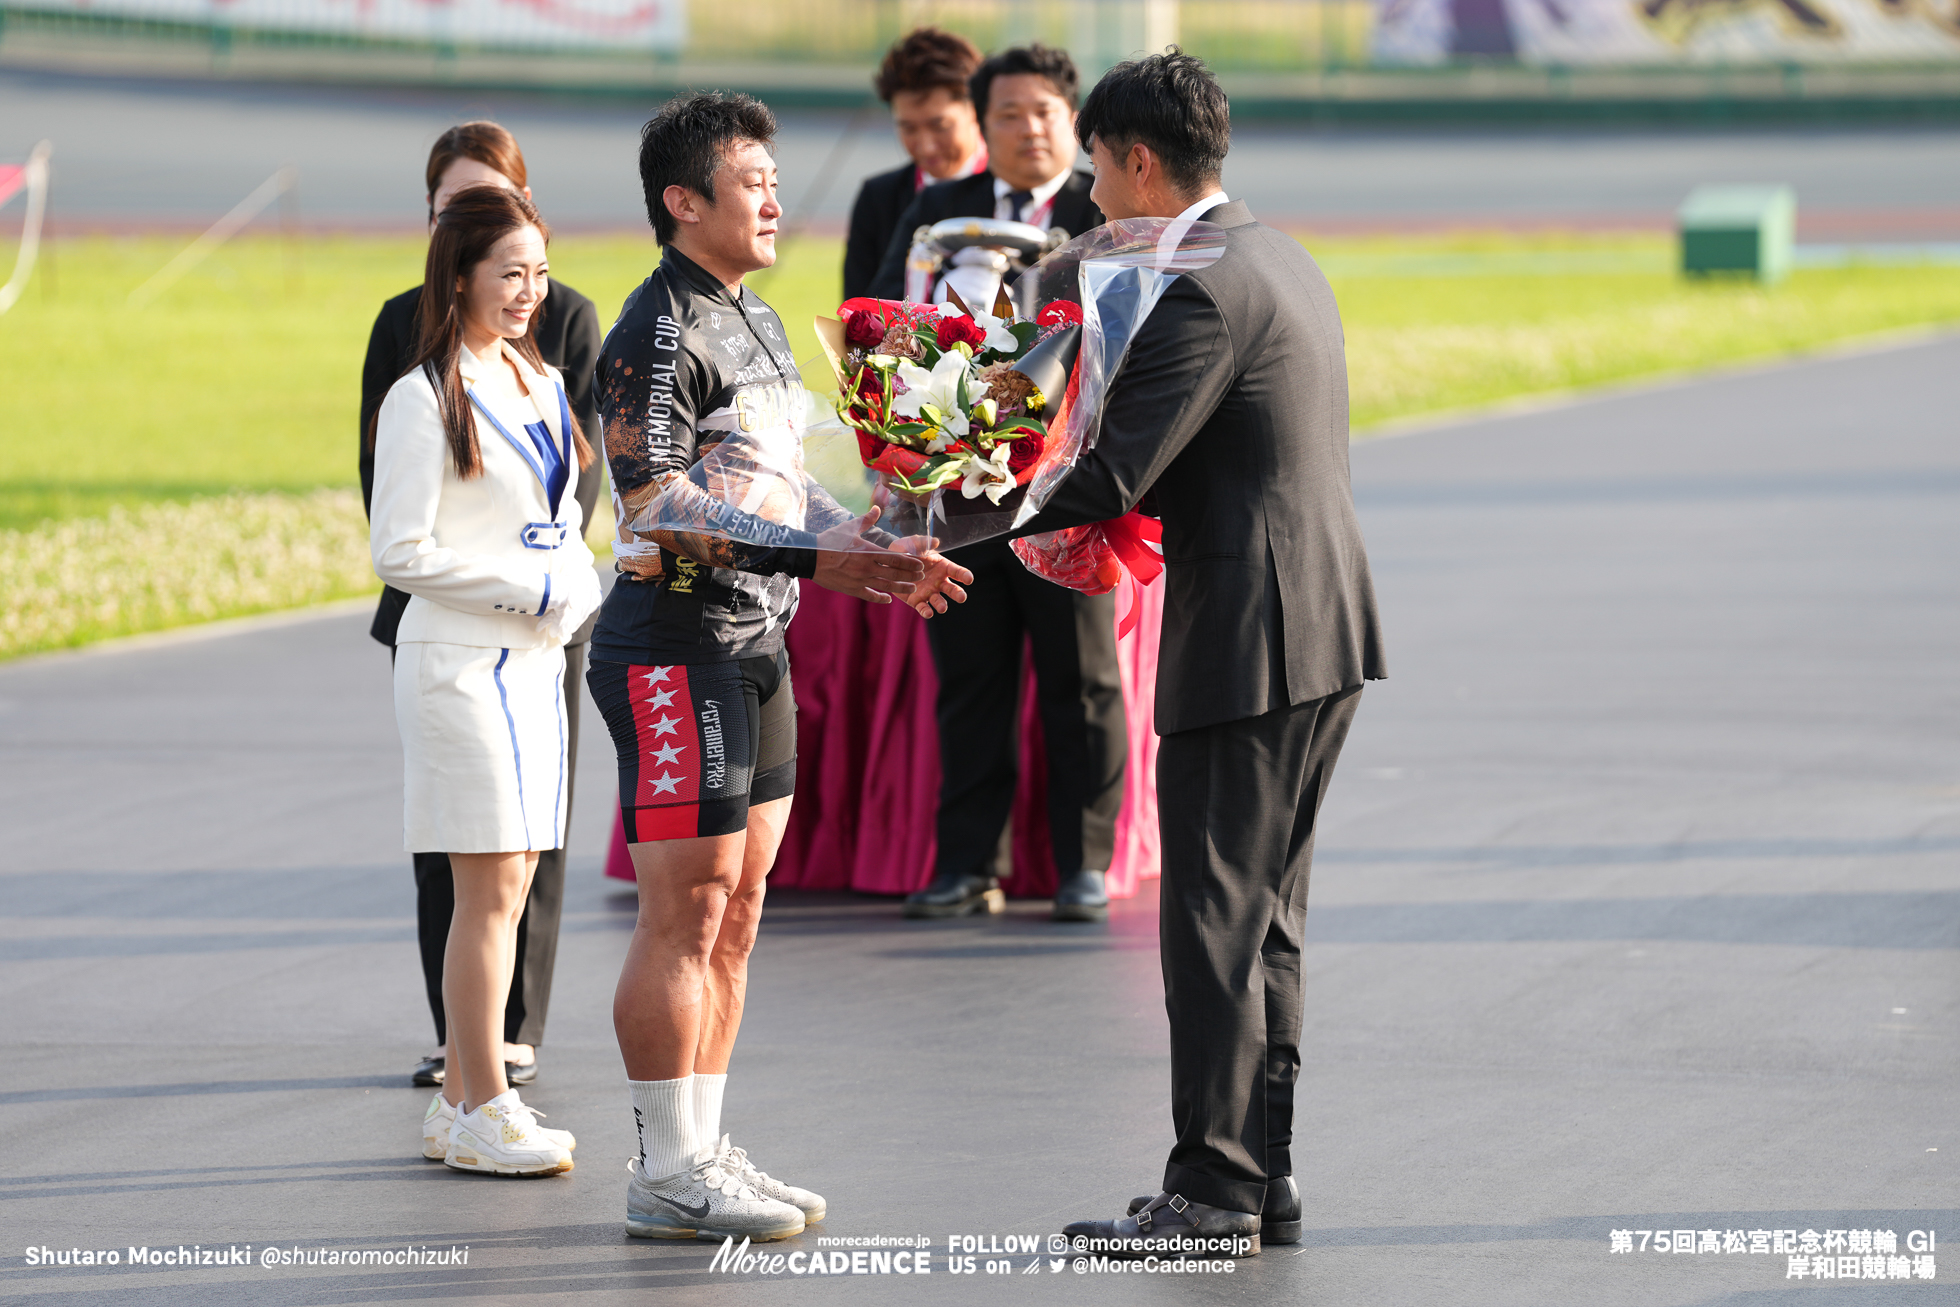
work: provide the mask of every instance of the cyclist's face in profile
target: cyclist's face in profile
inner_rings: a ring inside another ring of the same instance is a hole
[[[777,169],[767,148],[759,142],[743,141],[729,146],[722,165],[714,175],[715,203],[695,209],[701,219],[698,231],[705,253],[727,267],[746,272],[772,266],[776,259],[775,240],[782,211],[777,199]]]

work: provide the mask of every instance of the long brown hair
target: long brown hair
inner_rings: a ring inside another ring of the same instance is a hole
[[[463,348],[464,307],[459,287],[489,255],[498,242],[527,226],[535,227],[548,244],[550,232],[533,205],[518,192],[487,183],[459,190],[440,214],[428,248],[424,281],[417,312],[414,355],[408,372],[421,368],[435,389],[443,428],[460,478],[469,479],[482,473],[481,456],[469,400],[460,376],[459,358]],[[543,305],[532,314],[524,335],[507,343],[541,374],[546,369],[534,338]],[[588,467],[595,457],[575,417],[565,411],[580,469]]]
[[[527,171],[522,153],[513,135],[499,124],[486,120],[477,120],[457,125],[445,131],[433,144],[425,170],[426,189],[431,222],[434,218],[434,200],[444,174],[458,159],[467,158],[491,168],[509,180],[513,188],[521,192],[527,187]]]

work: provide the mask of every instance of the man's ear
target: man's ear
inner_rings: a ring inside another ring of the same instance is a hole
[[[677,221],[693,224],[700,224],[701,218],[696,206],[696,198],[693,192],[687,188],[679,185],[671,185],[663,191],[662,199],[669,212]]]

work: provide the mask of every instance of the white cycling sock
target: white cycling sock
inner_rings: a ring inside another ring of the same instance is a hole
[[[697,1138],[702,1146],[712,1147],[718,1143],[722,1133],[720,1126],[721,1110],[727,1078],[727,1073],[711,1075],[697,1073],[693,1077],[693,1117]]]
[[[658,1179],[687,1170],[700,1146],[693,1122],[691,1083],[695,1076],[668,1080],[628,1081],[645,1175],[651,1179]]]

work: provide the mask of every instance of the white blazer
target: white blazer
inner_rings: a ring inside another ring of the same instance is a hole
[[[594,566],[575,492],[580,471],[567,426],[569,410],[556,368],[537,372],[506,344],[503,350],[523,379],[530,399],[493,405],[494,422],[474,400],[471,405],[483,471],[467,481],[459,477],[441,425],[435,387],[419,368],[394,383],[377,416],[370,536],[375,571],[383,581],[411,595],[399,627],[397,643],[438,642],[484,647],[541,648],[556,643],[537,627],[538,617],[551,603],[554,575]],[[568,477],[555,517],[550,510],[542,463],[528,433],[506,416],[515,407],[529,425],[533,409],[567,464]],[[465,389],[474,390],[486,368],[466,349],[458,361]]]

